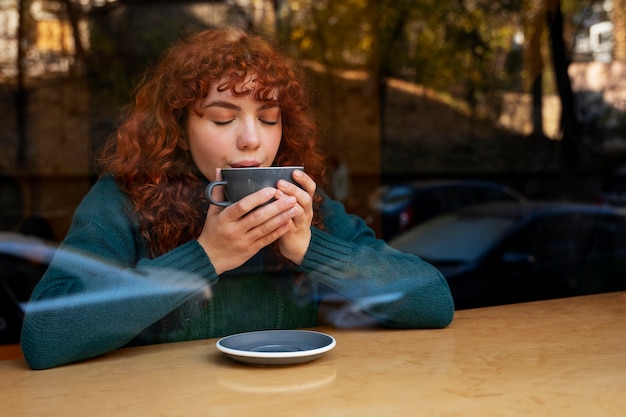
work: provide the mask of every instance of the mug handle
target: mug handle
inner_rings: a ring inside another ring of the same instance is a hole
[[[227,181],[216,181],[209,183],[205,190],[205,194],[209,201],[213,204],[222,207],[226,207],[230,206],[233,202],[226,201],[220,202],[213,199],[212,194],[213,188],[216,186],[225,186],[227,183]]]

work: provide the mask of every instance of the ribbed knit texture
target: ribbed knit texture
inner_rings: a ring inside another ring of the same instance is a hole
[[[341,204],[327,198],[322,208],[326,230],[312,229],[312,239],[303,264],[296,268],[271,273],[264,267],[265,251],[261,252],[242,267],[218,277],[211,262],[197,241],[190,241],[155,259],[147,258],[147,249],[132,218],[127,213],[128,200],[109,175],[98,181],[78,207],[70,229],[45,275],[36,288],[26,311],[21,341],[26,360],[33,369],[44,369],[96,356],[129,344],[159,343],[215,337],[251,330],[308,327],[317,324],[317,284],[322,283],[347,297],[383,324],[395,327],[445,327],[452,319],[454,307],[446,282],[437,270],[414,256],[400,253],[374,237],[373,232],[357,217],[346,214]]]

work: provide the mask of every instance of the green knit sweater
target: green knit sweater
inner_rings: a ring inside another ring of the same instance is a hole
[[[127,213],[128,197],[119,189],[112,176],[104,176],[93,187],[78,207],[67,235],[57,251],[46,273],[35,289],[26,310],[21,340],[24,355],[31,369],[44,369],[96,356],[126,345],[157,343],[216,337],[250,330],[309,327],[317,324],[318,287],[322,285],[348,298],[383,325],[401,328],[439,328],[447,326],[453,320],[454,306],[446,281],[435,268],[416,257],[396,251],[374,236],[373,231],[358,217],[347,214],[340,203],[327,198],[321,206],[325,227],[323,231],[313,227],[311,243],[301,266],[288,265],[279,271],[269,272],[267,251],[262,251],[238,269],[218,276],[210,260],[197,241],[192,240],[156,258],[150,258],[134,221]]]

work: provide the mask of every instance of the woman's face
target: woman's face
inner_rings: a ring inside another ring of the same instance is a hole
[[[189,114],[186,124],[186,143],[181,144],[181,148],[189,150],[194,162],[202,174],[210,181],[215,180],[215,168],[229,168],[263,166],[271,166],[277,154],[282,135],[281,111],[278,105],[256,101],[252,93],[238,97],[232,95],[230,89],[220,92],[214,87],[206,98],[198,100]],[[246,84],[246,88],[253,88],[255,82],[251,81]]]

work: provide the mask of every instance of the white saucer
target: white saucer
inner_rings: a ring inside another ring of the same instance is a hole
[[[267,330],[242,333],[224,337],[217,341],[216,346],[219,350],[236,360],[245,363],[257,365],[287,365],[311,361],[318,358],[335,347],[336,341],[332,336],[319,332],[304,330]]]

